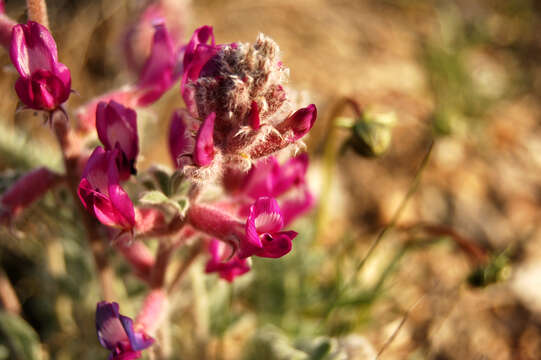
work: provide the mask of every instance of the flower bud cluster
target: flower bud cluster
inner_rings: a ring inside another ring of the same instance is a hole
[[[317,116],[316,106],[312,104],[295,111],[295,104],[284,85],[288,76],[288,70],[281,61],[279,49],[275,42],[261,34],[254,44],[237,43],[216,45],[212,28],[204,26],[196,30],[185,50],[183,61],[182,93],[187,109],[179,111],[172,121],[170,142],[177,150],[175,154],[178,167],[195,181],[203,183],[218,178],[231,167],[246,172],[257,159],[269,156],[291,145],[300,145],[299,141],[312,128]]]

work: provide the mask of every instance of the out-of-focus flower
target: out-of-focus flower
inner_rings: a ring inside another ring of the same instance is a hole
[[[3,0],[0,0],[0,43],[5,49],[9,51],[11,41],[12,31],[13,27],[18,24],[12,19],[5,14],[5,5]]]
[[[136,86],[138,93],[138,106],[146,106],[152,104],[157,100],[174,84],[181,74],[178,64],[178,51],[175,47],[171,38],[163,22],[158,22],[154,24],[155,31],[152,42],[152,46],[150,54],[144,65]]]
[[[250,267],[247,259],[241,259],[237,256],[233,254],[233,249],[225,243],[217,239],[212,239],[209,243],[209,248],[210,258],[206,265],[205,272],[210,273],[217,272],[221,278],[231,282],[238,276],[245,274],[250,270]]]
[[[183,75],[181,83],[181,92],[191,118],[185,117],[189,123],[208,126],[208,116],[213,116],[213,156],[207,156],[203,163],[196,160],[199,147],[195,146],[192,164],[184,164],[183,171],[194,180],[203,182],[209,180],[209,174],[214,177],[232,167],[245,171],[250,168],[254,160],[268,156],[298,142],[312,128],[317,116],[317,110],[313,104],[295,111],[296,103],[283,86],[288,77],[288,69],[280,62],[278,46],[270,38],[260,35],[254,44],[237,43],[216,45],[212,28],[208,26],[197,28],[185,49],[183,61]],[[195,137],[203,132],[197,130],[197,135],[188,131],[188,136]],[[209,133],[208,127],[203,133]],[[213,168],[217,171],[205,171]]]
[[[23,210],[41,197],[62,180],[62,176],[43,167],[27,172],[20,178],[4,193],[0,199],[0,222],[3,220],[8,221],[14,218]]]
[[[308,165],[308,155],[305,152],[289,160],[281,166],[275,157],[271,157],[261,160],[254,165],[244,178],[237,182],[242,186],[233,192],[234,199],[244,204],[240,211],[242,215],[248,214],[249,207],[258,197],[272,197],[277,199],[279,204],[285,225],[289,224],[296,218],[310,209],[314,203],[314,198],[309,189],[305,178]]]
[[[96,328],[99,341],[102,346],[111,351],[110,360],[127,360],[138,359],[141,355],[141,351],[149,347],[154,343],[154,339],[149,336],[144,332],[134,330],[133,321],[129,317],[119,314],[119,305],[115,302],[98,302],[96,312]]]
[[[139,142],[137,130],[137,115],[135,111],[112,100],[108,103],[102,102],[98,104],[96,112],[96,125],[98,136],[100,140],[108,151],[118,149],[120,154],[118,167],[121,181],[127,179],[130,175],[136,173],[135,164],[136,158],[139,152]]]
[[[80,130],[85,132],[94,129],[96,118],[96,108],[100,102],[104,102],[115,101],[127,107],[133,108],[149,106],[159,99],[180,77],[182,70],[179,53],[181,49],[176,49],[170,36],[163,22],[156,22],[154,25],[154,35],[152,39],[151,51],[141,71],[138,81],[134,84],[112,91],[89,102],[77,110],[78,125]]]
[[[177,47],[184,36],[185,26],[185,22],[189,17],[189,11],[188,2],[184,0],[160,0],[150,2],[148,6],[142,11],[133,24],[129,26],[122,40],[123,53],[125,56],[127,64],[132,72],[139,73],[143,67],[145,62],[151,51],[151,43],[155,31],[154,27],[156,23],[163,22],[169,31],[170,36],[173,42]]]
[[[127,231],[131,231],[135,225],[135,213],[133,205],[128,195],[119,184],[119,174],[117,166],[117,157],[120,156],[118,149],[110,151],[106,151],[101,147],[97,147],[90,157],[85,168],[81,181],[78,188],[78,194],[81,201],[85,208],[89,211],[102,223],[108,226],[122,229]]]
[[[288,253],[292,247],[292,241],[298,234],[294,231],[281,231],[284,225],[282,214],[277,202],[274,198],[262,197],[256,200],[254,204],[250,207],[249,214],[245,226],[245,237],[241,238],[240,245],[239,258],[245,258],[254,255],[262,257],[276,258],[281,257]]]
[[[16,92],[23,104],[32,109],[52,111],[57,108],[68,99],[71,91],[71,78],[69,69],[63,64],[58,61],[57,49],[55,41],[47,28],[30,20],[27,24],[19,24],[13,27],[10,49],[10,58],[20,76],[15,85]]]

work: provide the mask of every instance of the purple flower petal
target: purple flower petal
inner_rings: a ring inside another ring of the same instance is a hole
[[[133,322],[130,318],[119,314],[119,307],[117,303],[101,302],[97,304],[96,315],[96,326],[98,337],[100,344],[111,352],[109,359],[114,360],[128,360],[140,358],[141,354],[140,351],[145,349],[152,345],[154,340],[145,333],[141,331],[134,331]]]
[[[154,343],[154,339],[150,337],[144,333],[140,332],[135,332],[133,326],[133,322],[131,318],[121,315],[120,314],[119,319],[126,333],[130,343],[132,349],[136,351],[140,351],[145,349],[149,347]]]
[[[110,303],[104,301],[97,303],[96,316],[95,320],[98,338],[99,341],[102,346],[110,350],[115,350],[116,344],[128,340],[128,338],[119,319],[119,305],[115,302]]]
[[[205,166],[211,163],[214,157],[215,152],[214,145],[213,133],[214,127],[215,113],[210,113],[207,117],[203,122],[200,127],[198,131],[196,136],[195,147],[193,155],[194,161],[196,165],[201,166]]]
[[[168,137],[169,151],[174,164],[178,168],[180,165],[179,160],[180,156],[193,152],[194,140],[188,127],[192,119],[188,113],[184,110],[178,110],[173,113],[171,120]]]
[[[97,107],[96,114],[96,126],[99,139],[105,146],[106,150],[119,149],[125,162],[120,161],[118,165],[123,180],[129,177],[130,172],[135,174],[135,169],[134,165],[139,151],[139,143],[137,131],[136,112],[112,100],[108,104],[104,102],[100,102]]]
[[[54,67],[58,60],[56,44],[50,32],[43,25],[30,21],[26,24],[19,24],[14,27],[12,31],[12,39],[10,49],[10,55],[12,62],[20,75],[24,77],[30,77],[36,70],[47,70],[54,73]]]
[[[125,191],[120,187],[118,170],[116,165],[119,154],[119,150],[107,151],[98,146],[94,151],[87,162],[81,181],[78,188],[78,195],[85,208],[92,212],[100,222],[108,226],[125,229],[132,229],[135,225],[135,215],[133,204]]]
[[[146,106],[158,100],[164,92],[168,90],[175,82],[180,74],[175,72],[177,57],[173,42],[163,22],[154,24],[155,32],[152,44],[151,52],[144,66],[139,80],[137,84],[138,88],[143,89],[143,96],[142,94],[137,103],[141,106]]]

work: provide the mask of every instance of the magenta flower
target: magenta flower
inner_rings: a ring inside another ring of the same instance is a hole
[[[145,63],[136,86],[139,90],[138,101],[138,106],[146,106],[151,104],[158,100],[176,81],[180,77],[181,73],[179,66],[178,52],[175,48],[172,40],[162,20],[154,24],[155,31],[152,42],[152,46],[150,54]]]
[[[107,151],[118,149],[120,153],[118,167],[121,180],[126,180],[132,174],[136,174],[135,164],[136,158],[139,152],[139,142],[137,130],[137,115],[135,111],[112,100],[108,103],[102,102],[98,104],[96,112],[96,126],[99,139],[104,145]]]
[[[58,61],[57,49],[55,41],[47,28],[30,20],[27,24],[19,24],[13,27],[10,49],[10,58],[20,76],[15,85],[16,92],[22,102],[31,109],[52,111],[57,108],[68,99],[71,91],[71,78],[69,69],[63,64]]]
[[[135,213],[133,205],[128,195],[119,184],[119,174],[117,166],[117,159],[120,155],[118,149],[110,151],[106,151],[101,147],[97,147],[90,157],[85,168],[81,181],[78,188],[78,194],[83,206],[95,216],[99,221],[105,225],[126,230],[131,230],[135,225]]]
[[[262,197],[256,200],[254,204],[250,207],[248,218],[245,225],[245,237],[241,238],[239,246],[240,250],[238,254],[239,258],[244,258],[254,255],[262,257],[277,258],[284,256],[292,249],[292,241],[298,234],[294,231],[281,231],[284,225],[283,217],[277,202],[274,198]]]
[[[161,97],[168,89],[172,87],[179,78],[182,73],[182,65],[180,61],[180,57],[181,49],[175,49],[173,42],[162,20],[154,22],[154,35],[152,39],[152,43],[151,50],[141,71],[138,81],[134,84],[128,85],[98,97],[84,105],[77,110],[78,123],[80,130],[89,131],[94,128],[96,120],[95,116],[97,105],[103,101],[107,102],[113,100],[127,107],[145,107],[151,105]]]
[[[209,244],[209,248],[210,258],[206,265],[205,272],[210,273],[217,272],[221,278],[231,282],[238,276],[245,274],[250,270],[250,267],[247,259],[241,259],[237,256],[233,254],[233,250],[229,245],[217,239],[212,239]]]
[[[115,302],[110,303],[104,301],[97,303],[96,316],[96,326],[98,338],[101,345],[105,348],[111,351],[109,360],[129,360],[141,358],[141,351],[149,347],[154,343],[154,339],[149,336],[144,332],[134,330],[133,321],[128,317],[119,314],[119,305]]]
[[[249,213],[249,205],[259,197],[272,197],[278,200],[285,226],[293,220],[310,209],[314,203],[314,198],[309,189],[305,178],[308,165],[308,154],[302,154],[289,160],[281,166],[274,156],[260,161],[254,165],[241,182],[242,186],[240,192],[235,195],[238,198],[246,197],[244,201],[245,205],[239,212],[244,215]]]
[[[170,36],[174,44],[178,44],[184,36],[186,14],[188,11],[186,1],[179,1],[159,0],[150,2],[147,7],[143,10],[132,25],[130,25],[122,39],[123,53],[125,55],[127,64],[132,72],[139,73],[143,67],[146,60],[151,51],[151,44],[155,31],[155,24],[163,22],[169,31]]]

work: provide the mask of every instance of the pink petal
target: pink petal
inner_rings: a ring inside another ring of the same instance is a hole
[[[249,121],[250,125],[254,130],[258,130],[260,127],[260,112],[257,103],[258,102],[252,101],[251,105],[251,109],[249,117]]]
[[[188,127],[189,123],[193,120],[185,110],[178,110],[173,113],[169,130],[168,138],[169,148],[169,152],[174,163],[177,168],[179,167],[179,157],[193,151],[194,145],[194,140]]]
[[[16,25],[13,29],[10,50],[10,56],[13,64],[21,76],[26,77],[30,77],[36,70],[46,70],[54,72],[55,65],[58,61],[56,44],[50,32],[43,25],[30,21],[26,24],[22,24]]]
[[[215,152],[214,147],[213,130],[214,132],[214,122],[216,114],[211,112],[203,122],[200,127],[197,133],[196,138],[195,147],[193,155],[194,161],[196,165],[201,166],[205,166],[211,163],[214,157]]]
[[[139,150],[139,144],[137,132],[137,124],[136,119],[137,115],[135,111],[112,100],[108,104],[104,102],[99,102],[96,112],[96,126],[99,138],[107,150],[112,150],[118,146],[122,151],[130,162],[134,162]]]
[[[281,230],[283,226],[283,218],[277,201],[273,198],[266,197],[262,197],[257,199],[250,209],[250,214],[249,219],[254,222],[258,234],[274,232]]]
[[[292,241],[298,234],[294,231],[284,231],[276,233],[268,234],[264,234],[262,237],[263,248],[259,250],[254,254],[261,257],[274,258],[278,258],[283,256],[290,252],[292,248]]]
[[[316,120],[317,116],[317,110],[314,104],[312,104],[304,108],[299,109],[293,114],[277,126],[277,129],[283,134],[291,129],[293,133],[293,138],[289,141],[295,141],[301,138],[309,132]]]

